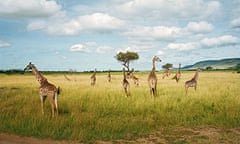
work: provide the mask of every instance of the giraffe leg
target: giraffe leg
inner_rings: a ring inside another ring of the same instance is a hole
[[[58,103],[57,98],[58,100],[58,95],[59,94],[55,93],[54,102],[55,100],[55,105],[57,113],[58,114],[59,113],[58,110]]]
[[[130,87],[128,85],[128,96],[130,96]]]
[[[155,85],[154,90],[154,96],[157,96],[157,85]]]
[[[185,95],[187,95],[188,89],[188,88],[185,84]]]
[[[152,88],[152,95],[154,99],[155,93],[155,88]]]
[[[124,88],[125,93],[128,98],[128,92],[127,88]]]
[[[44,114],[44,107],[43,109],[44,105],[44,96],[41,96],[40,94],[41,106],[42,114]]]
[[[53,96],[55,95],[49,95],[49,100],[51,105],[52,111],[52,116],[54,116],[54,101]]]

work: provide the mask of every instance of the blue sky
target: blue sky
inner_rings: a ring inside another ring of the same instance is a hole
[[[240,57],[240,0],[223,1],[225,0],[206,0],[93,0],[89,1],[77,0],[26,0],[23,2],[15,0],[0,0],[0,69],[4,70],[11,69],[23,69],[30,61],[36,65],[40,70],[75,70],[80,71],[97,69],[98,70],[118,70],[123,69],[121,65],[114,57],[119,51],[131,51],[138,52],[140,59],[131,63],[131,65],[135,70],[151,70],[151,58],[156,55],[162,59],[161,63],[157,65],[157,69],[161,69],[162,64],[172,63],[176,68],[180,62],[183,66],[204,60]]]

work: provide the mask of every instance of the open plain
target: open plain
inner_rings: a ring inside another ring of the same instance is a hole
[[[239,91],[240,81],[240,75],[234,72],[222,71],[200,72],[199,77],[197,91],[190,87],[187,95],[185,95],[184,82],[192,78],[195,71],[183,71],[181,79],[178,83],[171,79],[174,74],[162,80],[162,72],[157,72],[158,79],[157,94],[156,98],[151,98],[150,92],[147,81],[148,72],[139,72],[134,74],[139,78],[139,86],[135,86],[132,80],[128,79],[130,86],[130,97],[125,97],[122,85],[123,73],[112,73],[112,81],[108,82],[107,77],[107,73],[96,73],[96,85],[90,86],[90,73],[62,74],[43,74],[50,82],[61,88],[61,92],[59,96],[59,116],[51,117],[51,110],[49,101],[46,99],[44,108],[46,113],[42,116],[39,95],[39,84],[32,73],[18,74],[0,74],[0,142],[17,143],[26,143],[30,139],[36,141],[44,140],[43,143],[92,143],[90,142],[99,143],[240,143],[240,95]]]

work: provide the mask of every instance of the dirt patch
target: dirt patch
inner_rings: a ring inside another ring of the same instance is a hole
[[[175,127],[171,128],[162,128],[155,132],[147,134],[144,135],[135,139],[128,138],[124,139],[115,140],[107,141],[103,141],[99,140],[94,142],[95,143],[102,144],[123,143],[157,143],[161,144],[176,143],[180,143],[184,144],[193,143],[197,144],[208,143],[213,143],[234,144],[239,144],[240,142],[240,129],[227,129],[216,127],[200,127],[192,128],[178,127]],[[59,141],[48,139],[43,139],[28,137],[23,137],[15,135],[10,134],[0,133],[0,144],[4,143],[5,144],[33,144],[31,143],[38,144],[73,144],[78,143],[80,142],[72,141]]]
[[[59,141],[48,139],[42,139],[30,137],[23,137],[11,134],[1,133],[0,134],[0,144],[67,144],[71,143],[73,144],[77,142],[65,141]]]

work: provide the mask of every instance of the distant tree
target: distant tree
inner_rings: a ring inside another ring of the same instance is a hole
[[[164,69],[170,69],[174,66],[172,64],[168,63],[164,65],[161,67]]]
[[[208,66],[207,65],[206,70],[213,70],[213,67],[212,66]]]
[[[238,74],[239,72],[240,74],[240,64],[237,64],[236,69]]]
[[[128,51],[126,52],[119,52],[115,57],[118,61],[122,62],[122,65],[127,68],[128,72],[130,69],[129,65],[131,61],[139,59],[139,57],[138,53],[134,52],[130,52]]]

